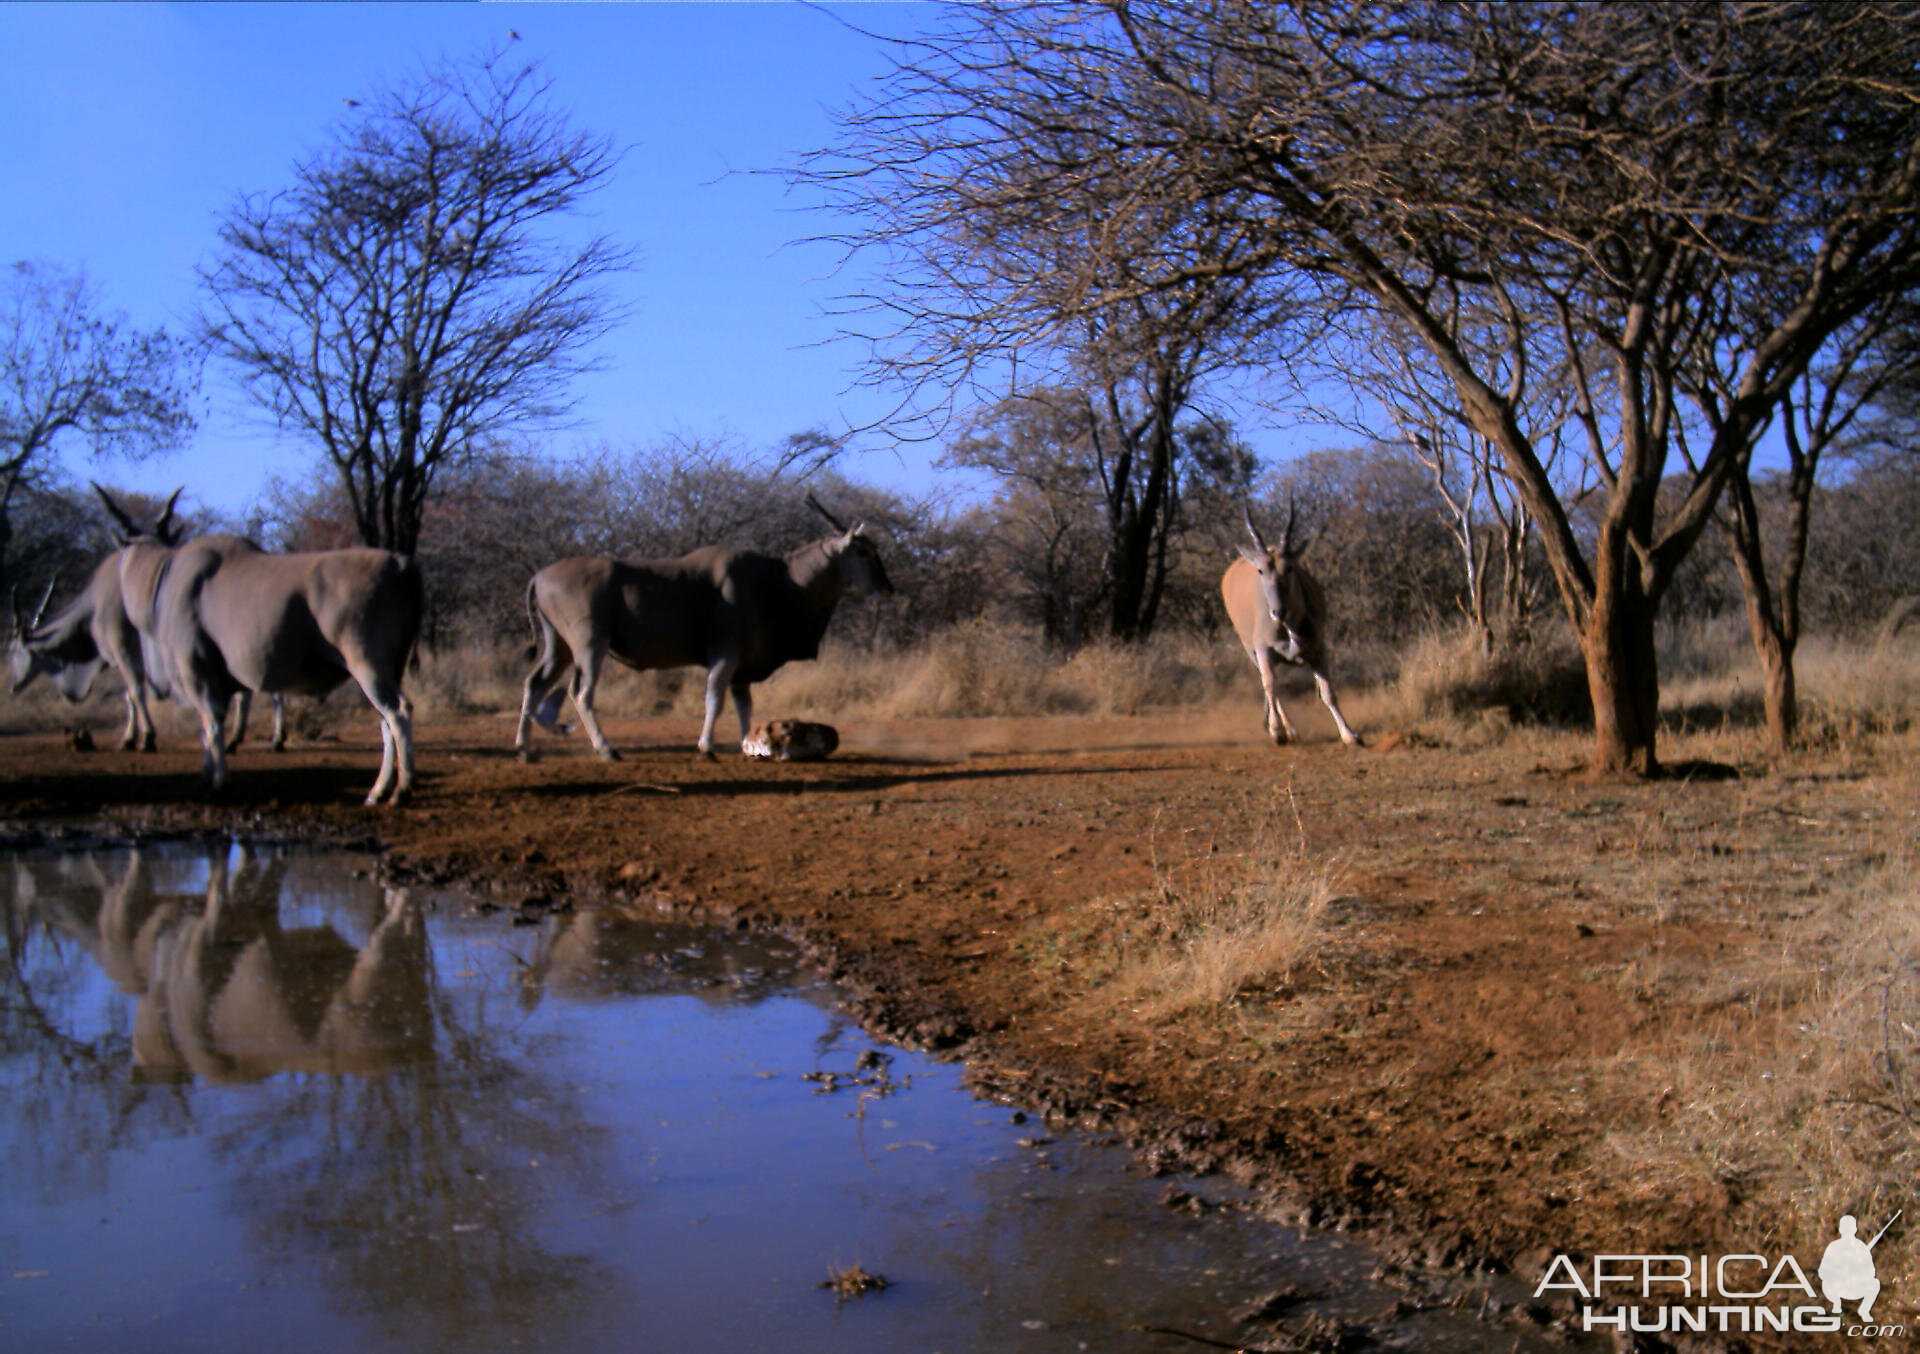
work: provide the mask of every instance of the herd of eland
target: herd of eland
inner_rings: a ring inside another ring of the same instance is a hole
[[[274,699],[276,752],[284,744],[284,695],[323,695],[352,679],[381,719],[382,764],[366,803],[405,802],[413,783],[412,708],[401,687],[417,645],[425,602],[420,570],[408,556],[370,548],[277,554],[237,535],[211,534],[186,539],[173,519],[178,489],[152,526],[138,524],[96,484],[122,540],[60,611],[47,618],[53,583],[30,618],[14,607],[10,654],[14,692],[46,673],[70,702],[84,700],[102,667],[112,667],[124,683],[128,722],[121,746],[152,752],[156,741],[147,696],[174,697],[194,711],[202,729],[204,787],[216,791],[226,780],[226,754],[241,742],[253,693]],[[864,522],[848,528],[809,493],[806,500],[833,531],[782,556],[717,544],[665,559],[567,558],[538,570],[525,590],[537,661],[525,681],[514,746],[525,754],[532,722],[565,733],[558,715],[568,697],[598,756],[618,759],[595,714],[594,697],[607,658],[637,670],[696,666],[705,669],[705,711],[697,750],[712,757],[715,726],[727,696],[733,697],[744,752],[755,752],[751,688],[788,663],[815,658],[842,593],[890,594],[892,585]],[[1294,736],[1276,691],[1276,664],[1306,668],[1346,745],[1361,741],[1342,714],[1328,676],[1325,592],[1300,563],[1291,505],[1281,543],[1270,547],[1244,512],[1252,547],[1242,546],[1220,581],[1227,615],[1260,674],[1267,731],[1277,744]],[[225,724],[238,703],[231,741]]]

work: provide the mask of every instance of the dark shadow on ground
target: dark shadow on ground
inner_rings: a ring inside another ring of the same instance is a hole
[[[31,774],[0,781],[0,812],[25,811],[37,814],[89,814],[110,806],[209,804],[222,807],[309,804],[357,804],[364,800],[378,772],[377,755],[367,767],[269,766],[230,768],[228,783],[213,797],[202,794],[199,771],[159,770],[147,772],[77,766],[70,772]],[[431,786],[433,777],[416,772],[414,787],[416,797]]]
[[[925,785],[969,781],[1082,775],[1082,769],[1071,767],[1016,767],[921,770],[915,773],[814,777],[779,776],[762,779],[670,780],[648,781],[643,774],[625,783],[608,785],[605,781],[538,783],[516,788],[516,792],[551,799],[592,799],[607,795],[650,792],[689,798],[872,792],[907,785]],[[1101,769],[1104,775],[1164,773],[1177,768],[1148,766],[1112,766]]]

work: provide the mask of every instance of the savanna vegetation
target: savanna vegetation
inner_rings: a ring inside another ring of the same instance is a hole
[[[606,238],[558,251],[542,232],[617,165],[608,141],[571,130],[546,87],[483,61],[431,87],[395,87],[279,194],[240,197],[221,231],[200,337],[271,416],[315,441],[318,475],[274,487],[228,526],[280,550],[380,544],[421,560],[430,603],[413,692],[423,728],[516,712],[528,659],[527,578],[567,554],[667,555],[722,541],[781,551],[823,534],[807,492],[877,539],[898,594],[843,602],[825,652],[763,687],[764,714],[861,722],[1231,712],[1222,728],[1257,729],[1257,685],[1219,604],[1219,576],[1255,521],[1273,538],[1284,521],[1329,598],[1334,672],[1351,718],[1374,746],[1437,752],[1400,782],[1339,791],[1370,833],[1354,846],[1299,809],[1289,761],[1259,763],[1290,799],[1235,815],[1219,807],[1231,778],[1202,767],[1165,839],[1258,823],[1218,855],[1179,848],[1087,879],[1132,881],[1003,916],[972,878],[954,886],[954,935],[995,936],[985,972],[1040,1004],[1017,1013],[1127,1027],[1102,1053],[1177,1062],[1199,1048],[1236,1067],[1246,1106],[1301,1068],[1308,1039],[1365,1042],[1426,978],[1422,948],[1468,903],[1446,892],[1430,933],[1395,910],[1421,869],[1482,881],[1512,947],[1475,976],[1536,955],[1537,906],[1600,953],[1551,972],[1652,1039],[1434,1073],[1433,1085],[1547,1106],[1580,1142],[1571,1198],[1603,1179],[1684,1181],[1729,1209],[1757,1199],[1766,1220],[1892,1206],[1918,1162],[1914,777],[1920,692],[1920,444],[1912,299],[1920,280],[1920,28],[1908,5],[1077,4],[1007,0],[951,8],[797,174],[854,258],[885,258],[882,286],[850,302],[872,345],[865,377],[905,392],[911,432],[938,448],[944,488],[906,493],[859,453],[871,437],[808,429],[771,448],[689,440],[556,452],[542,435],[617,309],[605,285],[628,258]],[[110,318],[80,280],[37,267],[14,273],[0,425],[0,567],[20,609],[73,588],[114,537],[53,448],[161,452],[187,429],[169,341]],[[695,714],[701,687],[688,673],[615,674],[600,702],[616,718]],[[1507,783],[1439,853],[1434,802],[1477,776]],[[1263,462],[1247,436],[1262,421],[1312,418],[1316,450]],[[1570,776],[1522,796],[1510,783],[1578,766],[1650,797],[1631,810]],[[4,712],[12,731],[74,720],[43,691]],[[353,702],[296,709],[310,746]],[[1550,804],[1552,836],[1494,818]],[[1134,798],[1125,830],[1154,842],[1162,824]],[[1828,827],[1845,839],[1824,877],[1809,854]],[[65,413],[65,362],[96,384]],[[80,718],[116,718],[103,691]],[[1413,1051],[1447,1034],[1400,1030]]]

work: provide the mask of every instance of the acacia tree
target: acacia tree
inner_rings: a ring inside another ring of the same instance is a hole
[[[466,65],[446,64],[367,99],[321,151],[297,163],[288,189],[240,196],[220,228],[220,254],[202,276],[207,300],[201,326],[206,343],[235,366],[247,395],[279,425],[314,437],[347,495],[363,542],[410,553],[437,476],[509,433],[553,425],[570,410],[569,383],[592,365],[585,353],[617,317],[605,283],[628,256],[602,236],[580,243],[559,233],[559,220],[608,179],[619,158],[608,139],[574,131],[536,70],[498,52]]]
[[[1595,713],[1597,771],[1654,772],[1658,689],[1653,627],[1664,592],[1778,404],[1832,335],[1884,296],[1910,291],[1920,269],[1920,32],[1903,6],[1482,4],[1116,0],[1098,7],[1044,0],[953,8],[943,33],[918,46],[821,168],[881,217],[863,242],[939,262],[965,230],[1066,240],[1097,255],[1067,291],[1008,275],[1010,301],[990,315],[1005,336],[1065,305],[1083,313],[1225,277],[1255,279],[1328,315],[1359,306],[1386,314],[1417,336],[1521,494],[1584,652]],[[1523,327],[1528,351],[1556,345],[1577,389],[1576,423],[1600,491],[1596,530],[1585,539],[1517,408],[1513,371],[1489,367],[1460,329],[1460,318],[1491,314]],[[1706,353],[1730,378],[1718,393],[1712,432],[1667,511],[1660,510],[1682,390],[1711,390],[1698,368]],[[919,315],[926,294],[896,287],[894,307]],[[1192,238],[1213,243],[1204,253],[1171,246]],[[1095,231],[1075,203],[1098,202]]]
[[[139,456],[176,447],[195,426],[188,409],[188,388],[179,375],[178,351],[163,329],[141,330],[103,309],[98,293],[82,272],[27,262],[14,264],[0,293],[0,578],[7,578],[13,516],[22,495],[47,492],[58,475],[57,450],[70,437],[90,443],[93,454]]]

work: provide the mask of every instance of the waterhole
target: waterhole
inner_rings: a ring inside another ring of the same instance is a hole
[[[1416,1283],[1372,1281],[1377,1259],[1343,1237],[1302,1233],[1239,1208],[1218,1182],[1151,1177],[1121,1148],[970,1096],[956,1067],[877,1042],[836,1010],[837,995],[782,942],[584,908],[513,920],[457,894],[383,887],[371,859],[305,849],[176,843],[135,849],[16,852],[4,858],[5,963],[0,1022],[0,1341],[7,1350],[230,1351],[942,1351],[1200,1350],[1202,1339],[1257,1348],[1557,1349],[1525,1328],[1477,1321]]]

